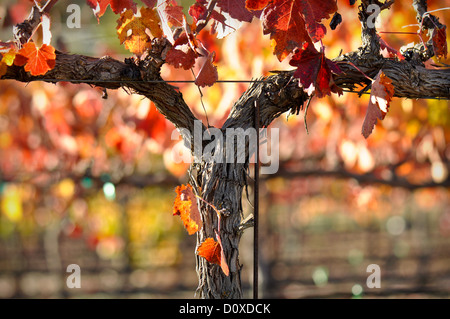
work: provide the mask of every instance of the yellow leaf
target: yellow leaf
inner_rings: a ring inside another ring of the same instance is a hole
[[[163,34],[159,24],[160,20],[156,11],[152,9],[143,7],[140,11],[140,17],[135,16],[131,8],[122,13],[118,21],[117,32],[121,44],[125,44],[125,47],[134,54],[141,55],[148,49],[151,48],[151,39],[146,30],[149,30],[154,37],[161,37]]]
[[[13,63],[16,55],[16,51],[12,49],[7,52],[2,54],[2,58],[0,62],[0,77],[6,74],[7,68],[7,66],[11,66]]]
[[[15,50],[11,50],[3,54],[2,62],[9,66],[11,66],[13,63],[16,55],[16,51]]]

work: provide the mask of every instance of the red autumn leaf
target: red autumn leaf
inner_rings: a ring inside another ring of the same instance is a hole
[[[215,56],[215,52],[211,52],[207,57],[204,62],[204,63],[197,76],[195,82],[196,85],[203,87],[208,86],[212,86],[218,79],[218,75],[217,68],[213,63]]]
[[[128,9],[132,9],[135,14],[137,9],[135,3],[131,0],[86,0],[87,4],[93,9],[95,15],[98,19],[104,14],[109,4],[115,14],[119,14]]]
[[[270,34],[270,38],[274,41],[274,52],[280,61],[287,57],[296,47],[300,47],[305,42],[318,42],[326,33],[326,27],[320,23],[322,19],[329,18],[329,15],[337,11],[337,6],[336,1],[326,0],[273,0],[265,8],[261,17],[264,34]]]
[[[376,124],[378,119],[383,120],[388,110],[390,102],[394,94],[394,87],[390,78],[388,77],[380,70],[372,84],[369,104],[366,113],[362,128],[362,135],[366,138],[370,135],[373,129]]]
[[[208,238],[198,247],[197,252],[198,255],[204,258],[211,263],[219,265],[227,277],[229,274],[229,270],[223,250],[221,242],[220,237],[216,231],[216,237],[218,241],[216,241],[210,237]]]
[[[447,51],[446,30],[446,26],[441,27],[443,28],[438,28],[436,27],[433,31],[432,36],[433,46],[435,54],[439,59],[444,58],[444,60],[447,56],[448,51]]]
[[[222,11],[227,13],[229,14],[231,18],[236,19],[240,21],[247,22],[251,22],[252,18],[253,18],[254,14],[247,9],[245,5],[245,1],[243,0],[218,0],[217,2],[217,6],[221,8]]]
[[[25,71],[30,72],[30,74],[35,76],[44,74],[55,67],[56,59],[55,50],[52,46],[44,44],[38,49],[33,42],[27,42],[17,54],[14,61],[14,64],[20,66],[24,66]]]
[[[294,73],[294,77],[299,78],[301,84],[306,92],[310,95],[314,92],[319,98],[331,94],[331,92],[335,93],[342,94],[342,90],[335,84],[331,73],[340,73],[341,71],[335,63],[325,57],[324,53],[316,50],[313,44],[309,43],[305,43],[301,50],[297,49],[295,53],[290,60],[289,64],[298,68]]]
[[[173,215],[179,215],[189,235],[193,234],[203,227],[203,225],[200,214],[197,204],[197,200],[195,195],[192,190],[192,186],[188,184],[179,186],[175,189],[177,196],[174,203]]]
[[[166,62],[176,68],[182,68],[187,70],[193,67],[195,63],[195,61],[199,55],[195,49],[198,47],[195,39],[192,34],[187,35],[186,33],[183,33],[175,42],[172,48],[168,52],[166,56]]]
[[[206,18],[205,15],[206,15],[207,7],[206,8],[207,1],[205,0],[196,0],[196,2],[192,5],[190,7],[188,12],[189,14],[193,19],[195,24],[200,20]]]
[[[183,26],[183,17],[184,19],[183,7],[177,4],[177,2],[173,0],[166,0],[163,12],[167,18],[168,22],[173,26],[179,27]]]

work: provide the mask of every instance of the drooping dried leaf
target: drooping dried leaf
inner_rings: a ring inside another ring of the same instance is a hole
[[[198,255],[204,258],[211,263],[219,265],[227,277],[229,274],[229,269],[224,255],[223,248],[221,243],[220,236],[216,233],[216,238],[219,240],[217,241],[210,237],[205,239],[205,241],[198,247],[197,252]]]
[[[273,41],[274,51],[280,61],[287,57],[296,47],[300,47],[305,42],[316,42],[323,38],[326,33],[326,27],[320,23],[322,19],[329,18],[329,15],[337,11],[337,6],[336,1],[324,0],[273,0],[264,9],[261,19],[263,23],[263,30],[264,34],[270,34],[270,37]]]
[[[335,63],[325,57],[324,52],[318,52],[311,43],[305,43],[301,49],[297,49],[291,59],[289,64],[298,68],[294,73],[294,77],[298,78],[305,91],[310,95],[314,92],[319,98],[334,93],[342,94],[342,90],[335,84],[331,73],[340,73],[341,71]]]
[[[216,230],[215,232],[216,238],[219,244],[220,248],[220,266],[225,275],[228,276],[229,274],[229,269],[223,249],[223,247],[219,233]],[[220,223],[220,220],[219,221]]]
[[[108,5],[111,7],[112,11],[116,14],[122,13],[125,10],[131,9],[135,14],[137,11],[136,4],[131,0],[86,0],[87,4],[93,9],[94,13],[97,18],[97,20],[104,14],[106,10]]]
[[[27,42],[17,54],[14,61],[14,64],[20,66],[24,66],[25,71],[30,72],[30,74],[35,76],[44,74],[48,71],[54,68],[56,61],[55,49],[52,46],[44,44],[38,49],[33,42]]]
[[[432,36],[433,46],[435,54],[439,59],[444,58],[444,60],[447,56],[448,51],[447,50],[446,30],[446,26],[441,27],[443,28],[435,28],[433,31]]]
[[[146,29],[150,30],[151,34],[155,37],[162,37],[162,32],[159,25],[160,21],[159,17],[156,11],[152,9],[143,7],[140,10],[141,17],[136,17],[131,9],[122,13],[118,21],[117,31],[120,42],[122,45],[124,43],[126,48],[131,52],[139,56],[143,54],[148,49],[151,47],[151,41],[150,36],[146,33]]]
[[[190,184],[178,186],[176,189],[177,196],[174,203],[173,211],[173,215],[179,215],[186,229],[190,235],[192,235],[203,227],[203,225],[197,203],[197,200]]]
[[[390,78],[388,77],[380,70],[372,84],[369,104],[366,113],[362,128],[362,135],[366,138],[368,138],[377,122],[378,119],[383,120],[385,116],[388,111],[390,102],[391,101],[395,91],[394,87]]]
[[[212,86],[218,79],[218,75],[217,68],[214,64],[215,52],[212,52],[208,54],[208,55],[204,62],[204,63],[197,76],[195,82],[196,85],[203,87],[208,86]]]

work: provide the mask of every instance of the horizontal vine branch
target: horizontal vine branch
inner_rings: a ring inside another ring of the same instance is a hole
[[[146,96],[155,103],[159,111],[178,128],[186,128],[192,133],[196,118],[184,101],[180,92],[174,87],[163,81],[159,73],[159,68],[155,68],[149,72],[150,67],[139,66],[129,61],[122,62],[109,57],[95,58],[82,55],[74,55],[57,52],[56,57],[56,67],[43,76],[32,76],[21,67],[13,66],[9,67],[2,79],[12,79],[23,82],[42,81],[50,82],[63,81],[78,83],[85,83],[107,89],[130,88],[138,94]],[[406,61],[398,61],[382,58],[378,63],[368,66],[355,52],[338,58],[339,66],[343,72],[335,76],[335,81],[338,86],[355,92],[359,86],[367,85],[368,80],[362,73],[346,61],[350,61],[368,76],[374,76],[381,69],[392,79],[396,97],[416,99],[430,97],[435,98],[450,99],[450,69],[427,69],[423,66],[413,64]],[[299,108],[308,97],[299,86],[297,81],[292,79],[292,70],[262,78],[251,85],[235,105],[224,127],[251,127],[253,102],[257,99],[261,110],[261,127],[267,127],[276,117],[285,112]],[[145,74],[146,79],[160,80],[158,83],[144,81],[141,74]]]

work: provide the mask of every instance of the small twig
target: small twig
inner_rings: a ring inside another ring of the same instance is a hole
[[[44,13],[48,13],[52,8],[58,1],[59,0],[49,0],[42,8],[38,8],[40,9],[40,12]],[[36,1],[35,2],[36,4]]]
[[[373,79],[368,76],[359,68],[352,62],[348,60],[346,62],[348,63],[358,70],[361,74],[372,82],[374,82],[374,79]]]
[[[380,5],[380,9],[383,10],[387,9],[395,3],[395,0],[390,0],[392,1],[387,1],[383,4],[379,3],[382,5]]]
[[[309,135],[308,127],[307,122],[307,112],[314,94],[312,94],[309,98],[306,105],[304,113],[304,123],[307,134]]]
[[[207,113],[206,108],[203,101],[203,94],[200,87],[197,84],[198,91],[199,89],[200,97],[200,101],[205,114],[206,119],[207,123],[207,127],[209,128],[210,126],[208,117]],[[192,68],[191,67],[191,71],[194,77],[194,79],[196,78],[195,74]]]
[[[409,32],[393,31],[378,31],[378,33],[387,34],[403,34],[418,35],[418,33],[416,32]]]

